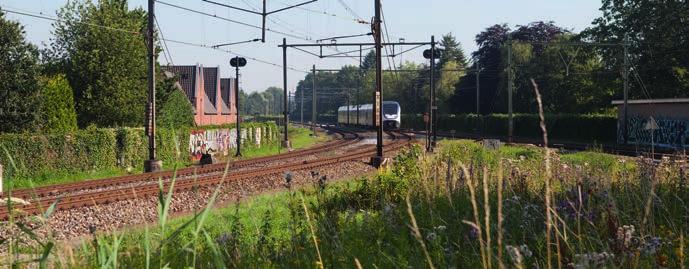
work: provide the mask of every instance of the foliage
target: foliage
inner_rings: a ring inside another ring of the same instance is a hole
[[[259,114],[259,115],[264,114],[268,114],[267,101],[265,98],[265,95],[257,92],[253,92],[247,96],[247,100],[244,106],[246,107],[248,114],[252,115]]]
[[[77,130],[77,119],[73,94],[73,91],[64,75],[56,75],[41,79],[41,112],[39,124],[42,130],[49,133],[65,133]]]
[[[107,129],[86,128],[87,129],[65,134],[34,135],[30,134],[6,134],[0,135],[0,147],[4,151],[11,153],[16,167],[6,167],[7,174],[15,179],[40,178],[47,174],[74,171],[91,171],[116,167],[116,145],[115,132]],[[10,155],[0,154],[0,163],[9,164]]]
[[[557,140],[608,143],[616,143],[617,118],[612,115],[605,115],[545,114],[549,138]],[[440,131],[447,132],[454,129],[458,135],[465,133],[481,133],[489,135],[507,136],[508,114],[495,114],[480,116],[473,114],[466,114],[454,115],[439,115],[437,126]],[[538,114],[514,114],[514,135],[518,137],[538,139],[543,137],[539,126],[540,120]],[[404,114],[402,120],[402,127],[418,130],[426,130],[422,115],[414,115]]]
[[[174,79],[170,78],[166,78],[158,83],[156,88],[157,98],[157,125],[167,128],[175,129],[193,126],[195,122],[193,108],[186,95],[181,89],[177,87]]]
[[[418,146],[405,151],[395,159],[393,167],[373,177],[343,183],[323,184],[259,196],[223,209],[209,211],[215,200],[211,199],[206,210],[191,216],[168,221],[166,212],[172,198],[161,189],[158,227],[138,229],[121,234],[96,236],[93,245],[86,244],[77,259],[68,262],[86,267],[97,265],[99,260],[117,260],[119,266],[137,268],[149,266],[216,268],[227,266],[235,268],[258,268],[267,267],[302,268],[318,266],[338,268],[351,266],[390,268],[499,268],[547,268],[547,264],[565,268],[679,268],[689,264],[686,254],[687,230],[686,185],[676,184],[687,175],[676,165],[664,162],[656,166],[643,161],[596,153],[558,155],[551,159],[554,176],[553,206],[546,209],[543,188],[545,168],[543,150],[535,147],[503,147],[498,151],[485,150],[481,145],[468,141],[441,142],[436,155],[424,155]],[[545,246],[545,210],[555,213],[557,232],[552,234],[561,244],[549,254]],[[97,255],[99,249],[119,242],[119,248],[104,255]]]
[[[630,98],[668,98],[687,97],[689,92],[689,54],[687,49],[689,45],[689,35],[686,24],[689,19],[689,5],[684,1],[665,1],[629,0],[623,1],[603,0],[601,10],[603,15],[593,21],[593,27],[585,30],[582,34],[586,39],[595,42],[620,44],[624,42],[626,35],[629,39],[629,59],[631,66],[631,81]],[[622,46],[601,46],[596,48],[602,58],[607,70],[620,70],[623,59],[620,55],[623,53]]]
[[[39,96],[37,76],[38,72],[38,52],[36,47],[25,40],[24,27],[17,22],[7,20],[0,9],[0,132],[15,132],[30,131],[39,115],[38,106]]]
[[[56,182],[55,178],[71,179],[64,175],[75,174],[99,175],[97,174],[112,175],[119,171],[141,171],[143,167],[143,161],[148,158],[148,140],[143,128],[120,128],[116,129],[98,128],[91,126],[86,129],[72,131],[67,133],[41,134],[0,134],[0,163],[5,165],[5,175],[13,177],[15,186],[43,185]],[[164,128],[156,128],[157,155],[159,159],[163,161],[165,167],[172,168],[176,165],[181,167],[191,164],[191,160],[188,155],[190,128],[178,127],[174,129]],[[277,126],[273,123],[244,123],[241,128],[268,128],[274,137],[277,133]],[[265,137],[264,142],[276,144],[276,139]],[[253,137],[249,137],[245,142],[250,149]],[[223,126],[208,126],[203,129],[226,128]],[[16,167],[9,166],[11,162],[16,163]],[[234,125],[228,127],[234,129]]]
[[[92,124],[104,127],[125,126],[141,126],[144,122],[146,99],[146,57],[147,53],[142,32],[145,28],[146,12],[140,8],[129,10],[128,1],[124,0],[90,2],[88,1],[71,1],[58,11],[59,21],[55,23],[54,38],[49,60],[64,68],[71,85],[75,92],[76,107],[79,125],[83,127]],[[104,25],[122,30],[110,30],[90,25]]]

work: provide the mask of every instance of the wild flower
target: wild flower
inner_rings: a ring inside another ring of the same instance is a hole
[[[475,227],[471,227],[468,235],[469,239],[474,240],[476,240],[478,237],[478,231]]]
[[[383,210],[382,210],[384,215],[388,215],[392,214],[396,206],[394,204],[390,203],[385,203],[384,207],[383,205]]]
[[[642,254],[647,255],[654,255],[659,251],[663,244],[663,242],[662,238],[658,237],[648,237],[643,240],[643,242],[639,249]]]
[[[223,246],[227,245],[227,243],[229,243],[231,239],[231,235],[230,235],[227,233],[223,233],[215,239],[218,245]]]
[[[434,226],[434,230],[439,231],[437,232],[442,232],[446,230],[446,226],[442,225],[439,226],[435,227]]]
[[[582,254],[576,254],[574,258],[574,263],[570,263],[569,266],[572,268],[578,269],[599,268],[605,266],[608,262],[614,258],[614,254],[609,253],[605,252],[598,253],[594,252]]]
[[[618,228],[616,236],[617,242],[621,244],[624,248],[624,249],[628,249],[632,248],[632,244],[634,239],[635,227],[632,225],[625,225],[623,226]]]
[[[506,248],[508,254],[512,261],[516,264],[522,264],[524,260],[524,258],[528,258],[532,256],[533,254],[531,250],[529,249],[527,245],[523,244],[524,245],[517,246],[507,245]]]
[[[433,241],[437,238],[437,234],[435,232],[431,232],[426,235],[426,240],[429,241]]]

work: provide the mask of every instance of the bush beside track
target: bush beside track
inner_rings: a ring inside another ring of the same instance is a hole
[[[25,186],[22,180],[48,178],[55,175],[100,171],[114,171],[128,168],[140,172],[144,159],[148,158],[147,139],[143,128],[120,128],[114,129],[89,127],[89,128],[61,134],[0,134],[0,162],[4,167],[4,177],[11,178],[19,185]],[[163,128],[156,128],[158,158],[163,161],[164,165],[171,168],[174,164],[187,165],[191,163],[188,153],[190,128],[175,129]],[[272,137],[278,133],[277,126],[273,123],[244,123],[241,128],[262,127],[270,128]],[[254,147],[253,135],[249,135],[243,144],[249,147]],[[230,126],[196,127],[196,129],[234,128]],[[275,142],[274,139],[264,138],[265,141]]]
[[[583,142],[616,143],[617,118],[613,115],[588,115],[566,114],[553,114],[545,116],[549,138],[560,140]],[[454,130],[458,133],[481,133],[482,128],[485,135],[508,135],[508,114],[494,114],[481,116],[473,114],[463,114],[461,115],[442,115],[437,118],[438,131],[447,131]],[[521,137],[538,138],[542,136],[539,126],[540,122],[538,114],[514,114],[514,136]],[[422,115],[412,115],[404,114],[402,120],[403,127],[409,129],[424,130],[425,126]]]

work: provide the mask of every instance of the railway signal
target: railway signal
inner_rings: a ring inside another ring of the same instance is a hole
[[[436,124],[437,114],[436,93],[435,84],[435,60],[440,58],[442,54],[441,50],[435,48],[436,43],[433,35],[431,38],[431,48],[423,51],[423,57],[430,60],[430,100],[429,107],[430,119],[427,124],[427,137],[426,135],[427,143],[427,151],[432,152],[436,146],[437,138],[437,128]]]
[[[242,156],[241,153],[241,119],[240,114],[239,91],[239,67],[243,67],[246,66],[247,62],[246,58],[236,56],[230,60],[230,65],[235,68],[236,72],[235,83],[235,91],[236,123],[236,129],[237,131],[236,136],[236,140],[237,150],[235,156],[238,157]]]

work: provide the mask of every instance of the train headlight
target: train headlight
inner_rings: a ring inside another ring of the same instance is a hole
[[[397,119],[398,117],[398,115],[394,114],[385,114],[385,118],[390,119]]]

